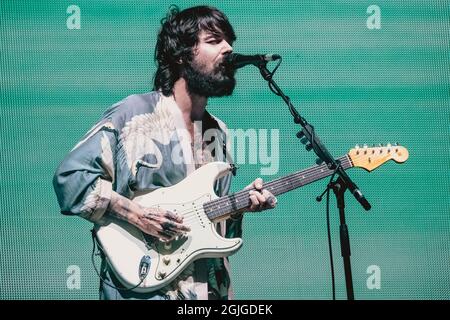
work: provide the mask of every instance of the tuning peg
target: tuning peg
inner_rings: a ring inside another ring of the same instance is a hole
[[[395,146],[399,146],[399,142],[395,142],[394,144]]]
[[[309,151],[313,149],[313,148],[312,144],[307,144],[305,147],[307,151]]]
[[[359,144],[356,144],[355,147],[355,149],[359,149],[360,148]]]
[[[382,147],[384,146],[380,143],[379,142],[378,147]]]
[[[304,137],[304,135],[303,131],[300,131],[296,133],[297,138],[302,139],[300,138]]]
[[[391,152],[391,148],[392,146],[389,142],[387,145],[388,149],[387,152],[390,153]]]
[[[364,144],[363,148],[364,152],[365,156],[366,155],[368,151],[367,152],[368,146],[367,144]]]
[[[304,137],[300,139],[300,142],[305,145],[307,142],[308,144],[308,139],[305,137]]]
[[[387,146],[388,148],[392,147],[391,143],[388,142]]]
[[[315,162],[317,165],[321,165],[323,162],[323,160],[319,158],[318,157],[315,161]]]

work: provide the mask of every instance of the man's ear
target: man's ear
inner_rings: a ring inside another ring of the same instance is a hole
[[[180,65],[183,64],[183,60],[181,57],[175,62]]]

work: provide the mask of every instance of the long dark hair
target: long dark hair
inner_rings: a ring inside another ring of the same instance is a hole
[[[191,61],[193,57],[193,48],[198,42],[199,33],[204,30],[212,33],[221,35],[233,42],[236,38],[234,31],[226,16],[216,8],[208,6],[198,6],[179,11],[178,6],[171,6],[166,17],[161,20],[162,27],[159,32],[155,49],[155,59],[157,66],[157,70],[154,77],[154,90],[161,90],[165,96],[170,96],[173,92],[174,83],[179,79],[182,66],[182,64]]]

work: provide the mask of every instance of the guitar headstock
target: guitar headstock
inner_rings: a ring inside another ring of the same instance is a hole
[[[354,167],[360,167],[366,169],[367,171],[371,171],[380,166],[391,159],[398,163],[404,162],[408,159],[409,155],[408,150],[404,147],[397,145],[386,144],[386,146],[370,147],[364,145],[363,147],[357,146],[349,151],[348,155],[351,159]]]

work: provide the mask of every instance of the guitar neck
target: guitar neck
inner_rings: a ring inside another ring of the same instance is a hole
[[[266,189],[276,196],[304,186],[311,183],[324,178],[333,174],[334,170],[329,169],[326,164],[321,164],[274,180],[263,184],[263,189]],[[220,220],[224,218],[228,218],[230,214],[237,212],[252,205],[249,196],[249,190],[243,190],[236,193],[216,199],[212,201],[204,203],[204,211],[210,220]],[[338,159],[339,160],[344,171],[345,170],[354,166],[353,165],[348,155],[346,155]]]

